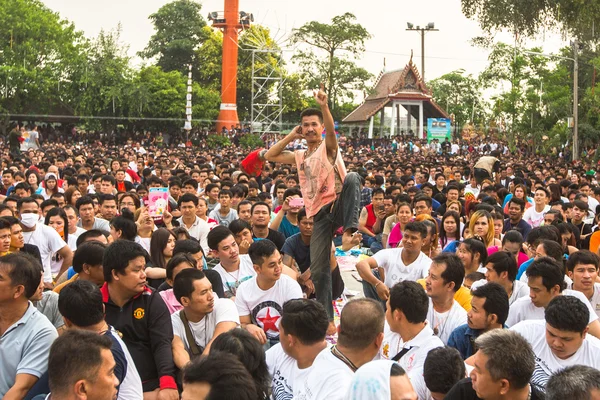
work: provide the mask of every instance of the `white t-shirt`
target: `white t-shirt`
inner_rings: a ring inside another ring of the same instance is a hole
[[[544,315],[545,309],[542,307],[536,307],[529,297],[523,297],[514,302],[510,307],[508,318],[505,324],[510,327],[515,325],[520,322],[526,320],[544,320],[545,316]],[[588,307],[590,315],[589,322],[590,324],[599,318],[595,311],[586,297],[580,292],[568,289],[562,291],[562,295],[564,295],[576,297],[584,303]]]
[[[289,400],[293,399],[294,389],[294,385],[305,380],[307,375],[311,370],[313,366],[303,369],[299,369],[296,360],[285,353],[279,342],[266,352],[266,360],[270,375],[272,379],[272,392],[271,399],[276,400]]]
[[[67,245],[67,244],[60,236],[56,230],[43,224],[38,223],[35,230],[30,232],[23,232],[24,240],[26,244],[31,244],[36,245],[39,249],[44,270],[44,282],[53,282],[52,271],[52,255]],[[57,265],[61,266],[62,262]]]
[[[135,239],[135,242],[139,244],[150,254],[150,246],[151,238],[143,238],[138,235]]]
[[[546,322],[542,320],[521,321],[510,329],[519,333],[531,344],[536,360],[536,366],[530,382],[544,388],[548,380],[551,375],[561,369],[574,365],[583,365],[595,368],[600,370],[600,341],[596,338],[588,334],[577,352],[567,359],[561,359],[554,355],[546,340]]]
[[[110,334],[116,341],[120,345],[121,349],[124,354],[127,361],[127,369],[125,377],[121,383],[120,381],[119,391],[117,399],[120,400],[135,400],[143,398],[143,389],[141,379],[137,370],[133,359],[126,345],[122,340],[118,332],[111,325],[110,330]]]
[[[332,354],[331,349],[327,348],[320,352],[316,358],[310,371],[303,380],[297,380],[298,384],[294,384],[294,400],[343,400],[347,399],[346,395],[350,386],[354,373],[345,363]]]
[[[516,280],[513,283],[513,289],[511,294],[509,298],[509,305],[511,305],[517,300],[522,297],[529,296],[529,289],[528,285],[520,281]],[[471,291],[475,290],[475,289],[488,283],[484,278],[473,283],[471,287]]]
[[[236,296],[237,288],[244,282],[257,275],[254,269],[253,264],[250,258],[247,254],[243,255],[239,255],[240,260],[239,269],[233,272],[227,272],[220,263],[215,266],[213,270],[218,272],[223,283],[224,292],[226,297],[232,297]]]
[[[201,217],[196,216],[196,219],[192,225],[188,228],[183,221],[183,217],[180,217],[177,221],[181,224],[179,225],[183,227],[189,232],[190,236],[198,240],[205,254],[209,254],[210,250],[207,241],[207,236],[210,231],[210,228],[207,222],[200,218]]]
[[[544,221],[544,216],[550,209],[550,205],[545,205],[541,213],[535,210],[535,206],[531,207],[525,211],[522,219],[534,228],[541,226]]]
[[[299,284],[289,276],[282,274],[273,287],[265,291],[257,285],[256,276],[240,284],[235,300],[236,307],[240,316],[251,316],[252,323],[262,328],[269,339],[275,339],[279,337],[279,325],[282,313],[282,308],[284,303],[289,300],[303,298],[302,291]]]
[[[72,251],[75,251],[77,247],[76,243],[78,238],[82,233],[86,232],[84,229],[80,227],[76,227],[76,232],[74,233],[69,233],[68,235],[68,239],[67,243]]]
[[[596,282],[595,284],[594,282],[594,292],[590,300],[589,298],[588,300],[595,311],[596,315],[600,316],[600,283]],[[572,290],[572,284],[567,287]]]
[[[432,260],[427,256],[421,252],[414,262],[408,265],[403,264],[401,255],[404,249],[402,248],[383,249],[372,256],[379,267],[384,269],[385,273],[385,285],[390,288],[399,282],[408,280],[413,281],[427,277]]]
[[[433,349],[439,347],[444,347],[444,343],[435,335],[429,324],[411,340],[405,343],[399,334],[391,330],[386,320],[384,328],[384,338],[380,350],[376,359],[380,359],[391,360],[405,348],[410,349],[397,362],[406,372],[417,394],[419,399],[428,399],[431,397],[423,378],[423,366],[428,353]]]
[[[433,304],[431,299],[429,299],[429,307],[427,316],[427,320],[433,332],[437,335],[444,345],[447,345],[449,337],[453,330],[458,327],[467,323],[467,312],[455,299],[450,310],[444,313],[439,313],[434,310]]]
[[[222,322],[234,322],[239,325],[240,322],[238,313],[234,303],[228,299],[215,298],[213,311],[198,322],[189,322],[190,329],[197,345],[205,348],[207,344],[211,341],[217,325]],[[184,344],[185,349],[189,352],[190,348],[185,332],[185,328],[181,319],[180,314],[183,310],[179,310],[171,315],[171,320],[173,328],[173,334],[180,337]]]

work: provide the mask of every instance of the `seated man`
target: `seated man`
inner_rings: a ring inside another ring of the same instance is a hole
[[[517,268],[517,263],[512,255],[505,251],[500,251],[491,255],[487,260],[485,266],[486,270],[485,274],[486,280],[481,280],[474,283],[471,290],[473,290],[484,284],[493,282],[502,286],[507,294],[511,306],[517,299],[529,296],[529,287],[521,281],[516,280]]]
[[[263,344],[269,342],[272,346],[279,341],[279,321],[283,312],[282,306],[286,301],[303,297],[299,284],[293,279],[282,273],[283,267],[281,255],[274,243],[266,239],[254,243],[250,246],[249,254],[257,275],[244,282],[239,286],[235,300],[236,306],[238,310],[242,327],[257,338]]]
[[[600,283],[597,282],[600,260],[597,255],[587,250],[580,250],[571,255],[567,261],[566,265],[569,277],[573,282],[570,288],[583,293],[590,302],[597,315],[600,316]]]
[[[338,400],[347,399],[346,395],[356,370],[370,361],[376,356],[381,346],[384,335],[384,328],[385,314],[380,304],[374,300],[366,298],[359,298],[348,302],[343,309],[340,318],[340,324],[338,328],[338,342],[334,347],[323,349],[314,360],[311,370],[298,383],[294,382],[294,398],[301,399]]]
[[[384,201],[385,193],[383,189],[379,188],[373,190],[371,200],[371,204],[369,204],[362,209],[359,218],[359,225],[358,229],[364,236],[363,242],[364,246],[369,247],[376,243],[379,245],[374,247],[378,250],[383,248],[381,242],[382,238],[381,234],[386,216]]]
[[[545,387],[547,382],[551,375],[568,366],[577,365],[586,365],[600,370],[600,343],[594,338],[587,338],[589,314],[588,307],[580,300],[572,296],[556,296],[547,306],[545,312],[545,320],[531,320],[520,322],[510,329],[520,334],[530,343],[536,358],[536,367],[530,382],[541,388]]]
[[[297,219],[300,232],[290,237],[286,240],[282,249],[284,265],[299,269],[300,273],[298,280],[304,291],[310,298],[314,297],[314,285],[311,279],[310,262],[310,242],[313,232],[314,223],[313,217],[307,218],[304,208],[297,213]],[[332,298],[336,299],[340,297],[344,289],[344,284],[335,256],[335,249],[332,247],[332,254],[330,258],[330,265],[332,273]],[[360,235],[355,235],[355,239],[352,243],[348,244],[343,243],[342,250],[347,250],[360,242]]]
[[[172,350],[173,333],[168,309],[159,294],[147,286],[145,270],[147,252],[137,243],[119,239],[107,248],[103,260],[103,267],[106,282],[101,289],[105,306],[106,321],[121,333],[142,380],[145,397],[157,398],[160,391],[160,397],[166,399],[176,399],[178,396]]]
[[[565,285],[564,278],[564,271],[561,265],[554,259],[547,257],[536,259],[526,271],[530,293],[530,297],[523,297],[516,301],[511,305],[509,315],[506,324],[510,327],[524,320],[544,320],[544,309],[553,298],[563,295],[577,297],[587,306],[589,311],[588,315],[589,333],[594,336],[600,337],[600,323],[594,310],[584,295],[580,292],[568,289],[564,289]]]
[[[22,254],[10,254],[0,258],[0,321],[0,392],[0,398],[7,400],[23,399],[38,380],[48,369],[48,356],[52,342],[58,337],[57,331],[46,317],[36,309],[29,300],[37,291],[40,283],[42,269],[41,265],[30,256]]]
[[[59,294],[58,309],[63,316],[67,330],[78,330],[90,332],[109,338],[113,344],[110,349],[115,361],[115,375],[119,381],[118,400],[133,400],[143,398],[142,383],[134,362],[129,351],[116,330],[104,321],[104,307],[100,290],[95,284],[84,280],[79,280],[68,285]]]
[[[426,292],[430,299],[429,304],[427,319],[435,335],[439,337],[444,344],[448,344],[448,340],[453,330],[467,322],[467,312],[454,298],[455,293],[461,286],[464,279],[464,267],[458,256],[450,253],[442,253],[434,259],[429,270],[429,274],[426,280]]]
[[[48,365],[49,371],[49,383],[52,395],[45,398],[60,399],[74,399],[83,398],[91,400],[117,399],[119,380],[114,372],[116,365],[111,349],[113,342],[106,336],[82,330],[70,330],[56,340],[51,349]]]
[[[465,378],[466,374],[465,364],[460,354],[456,349],[449,347],[438,347],[429,351],[425,360],[423,368],[423,378],[426,385],[431,394],[432,400],[443,400],[447,394],[457,382]]]
[[[203,399],[218,398],[242,400],[254,400],[259,398],[255,382],[247,369],[237,357],[228,353],[220,352],[215,354],[211,354],[206,357],[197,359],[187,365],[183,372],[183,388],[182,399]]]
[[[275,217],[271,222],[270,227],[272,229],[277,230],[283,234],[286,239],[295,234],[299,233],[298,218],[298,214],[303,208],[302,193],[298,187],[287,188],[284,194],[284,200],[282,205]],[[301,203],[296,204],[299,200]]]
[[[520,335],[509,330],[496,329],[479,336],[475,343],[479,350],[474,357],[474,368],[470,374],[470,378],[459,381],[446,395],[445,400],[486,400],[490,399],[523,400],[541,400],[545,398],[536,385],[530,384],[535,368],[535,355],[529,343]]]
[[[181,369],[194,357],[209,353],[211,344],[215,338],[221,334],[239,326],[239,316],[235,305],[231,300],[216,298],[212,290],[212,285],[201,270],[187,268],[178,273],[174,280],[173,291],[177,299],[184,308],[171,315],[174,336],[173,345],[173,353],[176,366]]]
[[[430,398],[430,394],[423,379],[423,366],[428,353],[435,348],[444,346],[441,340],[435,336],[430,326],[426,321],[429,304],[429,299],[419,284],[412,281],[402,281],[392,287],[387,304],[386,322],[387,321],[384,339],[379,354],[380,358],[396,361],[405,370],[412,384],[420,399]]]
[[[565,399],[578,400],[597,400],[600,396],[600,370],[582,365],[575,365],[563,369],[552,375],[549,380],[546,387],[546,400],[561,400]]]
[[[272,380],[271,386],[274,399],[293,399],[294,388],[310,371],[314,361],[318,354],[329,346],[325,339],[329,321],[325,310],[320,303],[306,299],[295,299],[285,303],[283,307],[283,314],[280,325],[280,343],[270,348],[266,353],[266,360]]]
[[[364,296],[382,301],[387,301],[390,288],[399,282],[407,280],[415,281],[427,276],[432,260],[421,252],[423,240],[427,235],[427,228],[422,222],[410,222],[405,227],[402,240],[403,247],[386,249],[380,251],[368,259],[359,261],[356,265],[356,269],[363,280]],[[379,274],[383,275],[380,280]]]
[[[508,298],[503,287],[496,283],[490,282],[472,291],[472,308],[467,314],[467,324],[461,325],[452,332],[448,341],[448,346],[456,348],[464,359],[471,357],[475,351],[473,344],[480,335],[493,329],[502,329],[508,316],[509,310]]]

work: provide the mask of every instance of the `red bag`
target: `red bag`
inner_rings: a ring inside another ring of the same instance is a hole
[[[250,175],[258,176],[260,175],[265,163],[264,161],[260,159],[259,154],[263,149],[259,149],[250,153],[241,163],[241,165],[245,172]]]

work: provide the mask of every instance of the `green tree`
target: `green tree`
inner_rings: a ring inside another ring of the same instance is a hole
[[[312,21],[305,24],[293,32],[290,40],[292,44],[308,44],[308,49],[299,51],[293,58],[300,65],[310,87],[318,87],[319,83],[323,82],[329,97],[330,108],[334,109],[344,98],[353,99],[353,90],[362,90],[366,88],[365,82],[372,78],[371,74],[363,68],[358,67],[353,60],[359,58],[364,51],[364,44],[371,36],[363,26],[355,22],[356,18],[351,12],[332,18],[331,24]]]
[[[77,99],[76,111],[78,115],[110,117],[120,117],[127,114],[129,108],[128,95],[130,91],[134,72],[130,65],[130,59],[127,55],[128,47],[120,42],[121,27],[119,26],[115,30],[107,31],[101,30],[97,38],[92,41],[88,54],[88,62],[83,79],[83,87]],[[108,132],[115,129],[118,121],[114,119],[109,118],[101,120],[101,128]]]
[[[43,114],[47,113],[60,114],[73,113],[73,91],[77,91],[77,84],[81,75],[81,66],[85,64],[85,41],[81,33],[75,29],[73,24],[61,18],[37,0],[0,0],[0,80],[0,113],[5,114],[0,125],[0,132],[5,133],[9,120],[8,114]]]
[[[466,17],[476,19],[483,30],[490,34],[506,29],[523,36],[533,37],[544,29],[552,29],[567,32],[583,40],[588,39],[598,39],[593,37],[594,28],[600,26],[600,1],[582,1],[564,0],[542,1],[504,0],[461,0],[462,10]]]
[[[455,125],[460,128],[469,122],[475,123],[480,122],[484,122],[485,116],[482,109],[485,105],[485,101],[481,101],[482,96],[478,80],[471,75],[465,75],[465,71],[461,69],[446,74],[429,82],[429,85],[433,92],[434,100],[450,114],[454,114],[455,118]],[[472,121],[473,117],[476,120]]]
[[[176,0],[163,6],[155,13],[150,15],[150,20],[154,23],[155,32],[144,51],[140,52],[140,56],[147,58],[158,57],[157,65],[167,72],[175,70],[183,72],[187,72],[189,64],[196,64],[195,52],[207,37],[208,32],[204,29],[206,22],[200,13],[202,5],[191,0]],[[194,72],[198,72],[197,68]]]

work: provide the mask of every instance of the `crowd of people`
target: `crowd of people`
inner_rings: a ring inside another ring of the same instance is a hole
[[[411,140],[392,141],[389,146],[374,146],[337,135],[324,91],[314,94],[320,108],[303,111],[298,128],[249,154],[235,146],[215,151],[154,141],[113,146],[95,142],[79,147],[45,141],[34,133],[3,148],[0,217],[0,397],[4,399],[174,400],[179,399],[303,400],[456,399],[600,399],[600,257],[600,176],[589,159],[570,163],[559,153],[546,158],[511,152],[502,140],[459,146],[449,141],[420,146]],[[360,280],[363,290],[355,299],[340,302],[348,279]],[[168,187],[167,207],[159,213],[153,206],[150,193]],[[341,273],[337,255],[355,256],[357,275]]]

